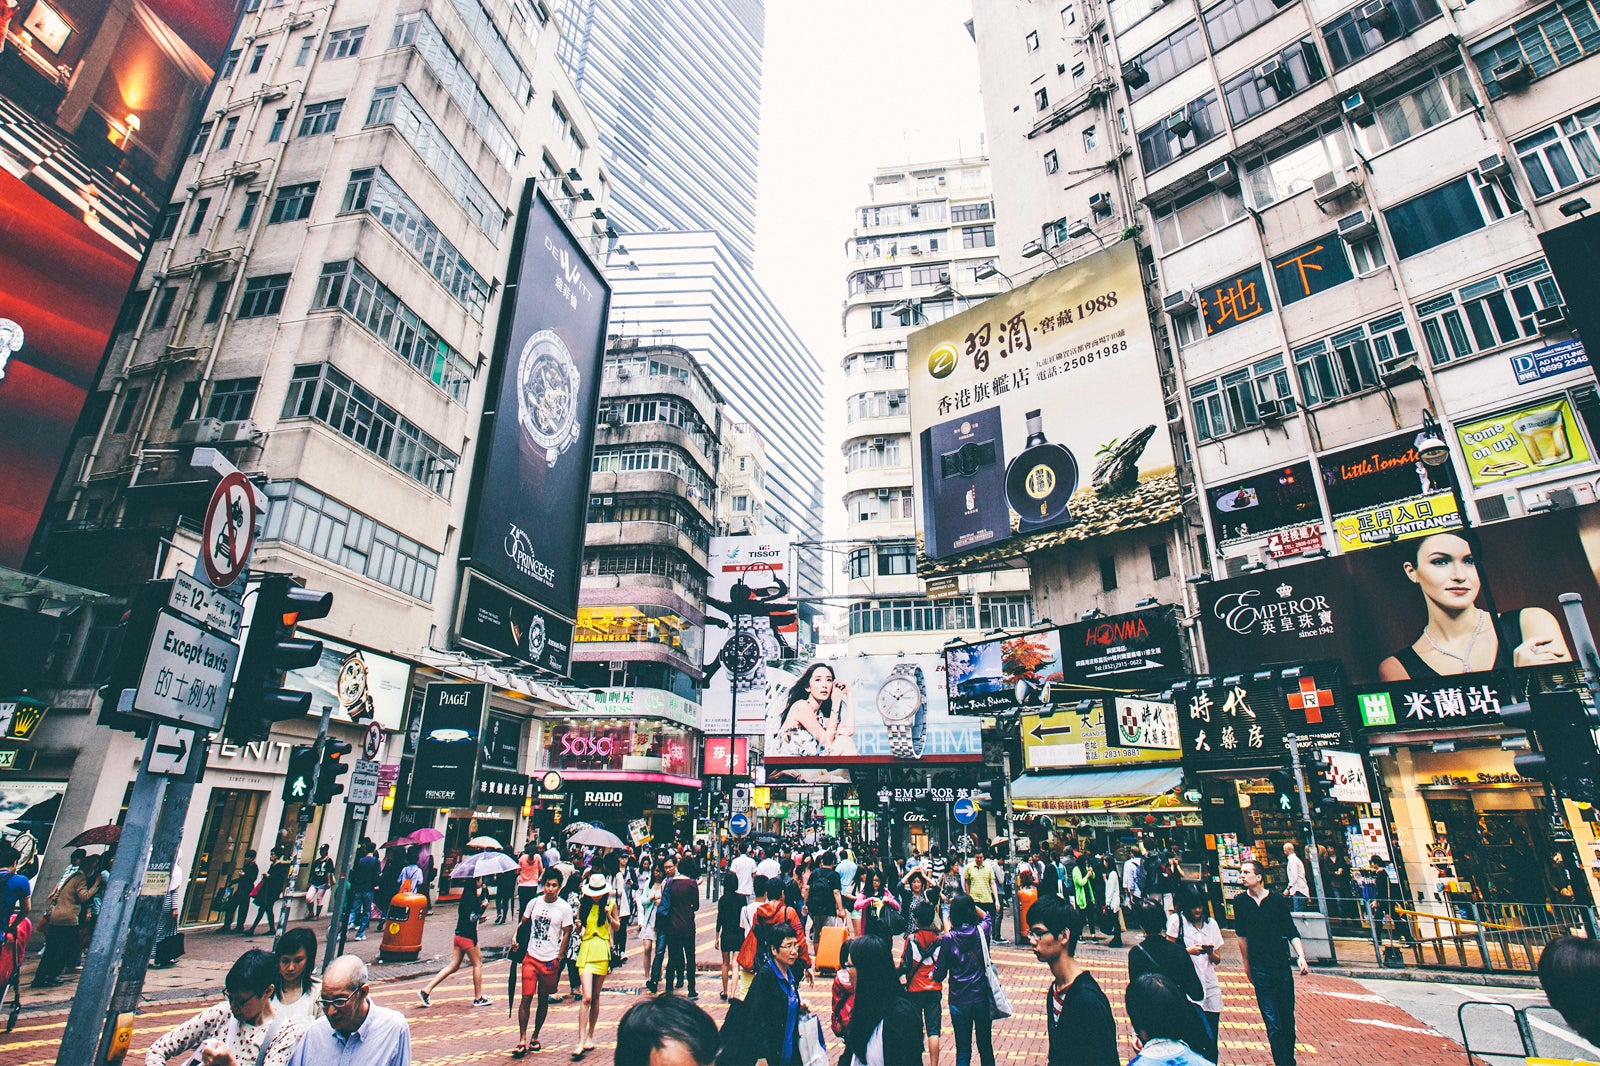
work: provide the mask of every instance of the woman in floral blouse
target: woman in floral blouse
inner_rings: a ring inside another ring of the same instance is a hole
[[[302,1029],[298,1020],[273,1012],[272,1000],[280,979],[277,959],[271,952],[255,949],[245,952],[230,969],[225,979],[226,999],[185,1022],[156,1040],[146,1055],[146,1066],[165,1066],[175,1057],[195,1051],[206,1066],[285,1066],[302,1038]]]

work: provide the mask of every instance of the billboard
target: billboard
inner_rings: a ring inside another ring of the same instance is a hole
[[[1321,546],[1322,513],[1310,462],[1301,462],[1248,477],[1226,482],[1205,492],[1217,545],[1226,546],[1266,536],[1296,532],[1311,526],[1317,527],[1314,547]],[[1295,537],[1279,538],[1291,543]]]
[[[412,779],[409,794],[409,806],[448,808],[469,806],[473,803],[481,735],[489,691],[488,684],[473,682],[436,682],[427,685],[419,722]]]
[[[1530,404],[1525,404],[1494,416],[1457,425],[1456,432],[1472,485],[1478,487],[1531,474],[1557,471],[1563,468],[1590,464],[1591,454],[1571,405],[1564,394]]]
[[[1417,431],[1409,431],[1318,457],[1336,538],[1340,551],[1351,552],[1400,539],[1422,536],[1438,530],[1460,528],[1462,522],[1449,487],[1448,472],[1426,466],[1416,448]]]
[[[876,763],[938,763],[982,761],[981,729],[977,721],[952,717],[939,654],[907,655],[862,655],[814,661],[798,669],[774,669],[766,723],[765,763],[770,767],[789,766],[837,767]]]
[[[1287,735],[1295,734],[1303,754],[1309,748],[1351,747],[1356,703],[1346,683],[1340,663],[1328,660],[1302,664],[1297,674],[1287,677],[1275,670],[1264,677],[1249,674],[1204,676],[1175,688],[1172,701],[1176,704],[1185,767],[1192,770],[1242,769],[1281,765],[1287,762]]]
[[[0,254],[0,470],[0,565],[18,567],[27,552],[90,389],[94,387],[123,299],[152,241],[152,227],[164,211],[237,17],[238,4],[229,0],[149,0],[131,7],[102,0],[24,0],[0,3]]]
[[[319,665],[285,673],[284,688],[311,692],[313,700],[308,715],[319,716],[323,706],[332,705],[352,721],[375,720],[389,732],[400,730],[410,694],[411,664],[383,654],[352,646],[330,638],[318,636],[324,647]]]
[[[573,633],[573,623],[549,611],[468,569],[464,574],[458,605],[456,631],[458,642],[506,657],[515,658],[560,674],[567,672]]]
[[[914,464],[919,570],[922,576],[992,564],[1043,547],[1166,521],[1179,514],[1179,495],[1154,346],[1143,294],[1136,245],[1124,241],[909,336],[909,415],[918,456]]]
[[[1514,666],[1565,670],[1573,645],[1558,599],[1563,593],[1578,593],[1591,626],[1600,630],[1600,505],[1588,505],[1484,525],[1473,531],[1474,544],[1454,530],[1339,556],[1200,585],[1200,626],[1212,670],[1234,672],[1309,659],[1341,659],[1353,684],[1364,686],[1504,670]],[[1405,692],[1391,692],[1390,705],[1401,707]],[[1468,699],[1465,686],[1445,700]]]
[[[789,599],[794,565],[792,537],[780,536],[712,537],[709,544],[704,649],[703,729],[709,734],[761,735],[766,728],[769,687],[787,684],[772,665],[796,655],[796,604]]]
[[[526,187],[498,333],[470,515],[469,566],[490,577],[519,598],[565,621],[561,644],[570,644],[570,623],[576,615],[593,441],[598,405],[610,290],[599,270],[570,233],[555,209],[531,179]],[[547,648],[536,651],[522,643],[507,653],[565,673],[565,654],[559,666],[539,662]]]
[[[1111,700],[1095,698],[1084,711],[1072,708],[1045,715],[1029,714],[1021,718],[1021,735],[1025,768],[1029,770],[1095,767],[1177,761],[1181,755],[1176,734],[1170,738],[1170,746],[1164,749],[1145,746],[1123,745],[1115,717],[1108,722],[1106,705]]]
[[[1007,715],[1112,688],[1131,689],[1184,673],[1185,663],[1174,607],[1158,606],[1124,614],[1086,620],[1067,625],[946,648],[943,654],[951,713],[959,715]]]

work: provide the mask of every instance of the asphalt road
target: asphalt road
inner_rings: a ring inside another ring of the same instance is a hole
[[[1539,1057],[1564,1061],[1574,1059],[1600,1061],[1600,1051],[1570,1031],[1539,989],[1502,988],[1450,983],[1446,974],[1438,981],[1360,980],[1360,985],[1462,1046],[1488,1064],[1523,1063],[1524,1051],[1513,1009],[1531,1008],[1527,1019],[1535,1046],[1528,1050]]]

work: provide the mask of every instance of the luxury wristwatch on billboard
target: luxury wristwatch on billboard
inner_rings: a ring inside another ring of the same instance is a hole
[[[547,465],[553,468],[562,453],[579,438],[579,393],[581,381],[575,360],[558,333],[552,330],[543,330],[534,334],[524,346],[518,366],[518,419],[526,439],[540,447]]]
[[[876,706],[888,732],[892,755],[897,758],[921,758],[925,744],[927,707],[925,680],[922,668],[913,664],[901,663],[896,665],[878,689],[876,696]]]
[[[766,680],[766,663],[761,641],[756,633],[747,628],[742,628],[726,641],[719,655],[725,667],[733,676],[737,691],[748,692],[764,687]]]

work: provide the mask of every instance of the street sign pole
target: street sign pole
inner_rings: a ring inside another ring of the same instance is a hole
[[[1301,811],[1305,828],[1305,841],[1308,853],[1305,860],[1312,870],[1319,911],[1325,916],[1329,914],[1322,871],[1316,844],[1297,735],[1290,733],[1285,738],[1290,754],[1295,783],[1300,799]]]
[[[333,901],[329,915],[329,926],[325,941],[323,970],[344,952],[349,905],[349,893],[348,886],[357,839],[364,835],[368,806],[347,803],[345,820],[342,832],[340,855],[335,869]]]

